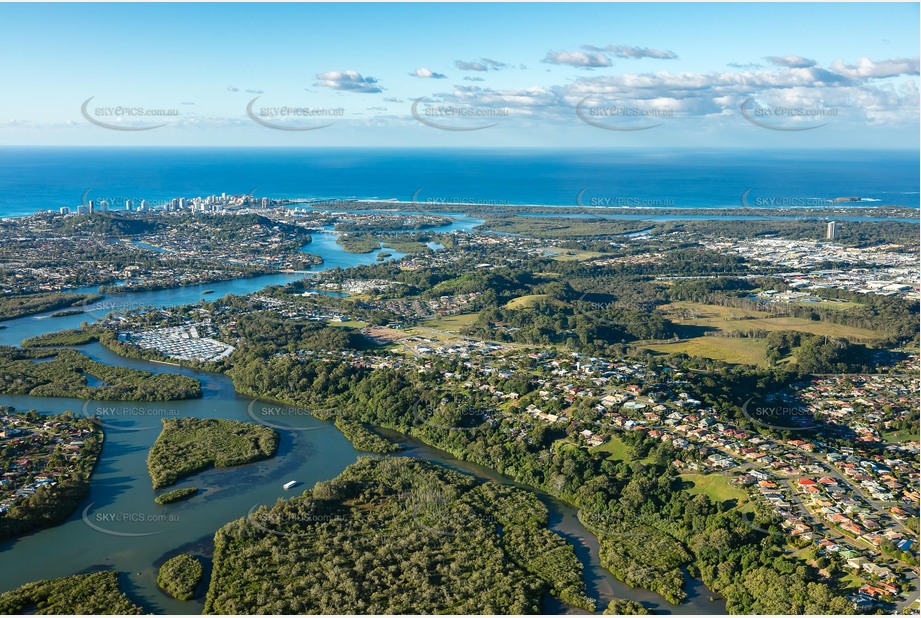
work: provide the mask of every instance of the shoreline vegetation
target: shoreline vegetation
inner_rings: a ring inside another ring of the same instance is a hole
[[[193,378],[176,374],[164,373],[156,374],[145,371],[109,365],[92,360],[83,353],[70,349],[15,348],[8,346],[0,346],[0,394],[25,394],[42,397],[68,397],[86,400],[135,401],[147,402],[198,398],[202,396],[201,383]],[[73,339],[82,339],[77,334],[70,332],[62,337]],[[34,362],[40,359],[45,362]]]
[[[193,599],[196,589],[204,576],[204,570],[201,562],[194,556],[187,554],[180,554],[169,559],[158,569],[157,585],[168,595],[178,600],[185,601]]]
[[[547,529],[547,508],[530,492],[492,482],[483,482],[437,465],[404,457],[379,459],[364,457],[333,479],[319,483],[299,497],[283,500],[228,524],[215,534],[214,564],[204,614],[295,614],[318,613],[361,614],[518,614],[539,613],[542,599],[548,593],[574,606],[594,612],[595,602],[585,594],[581,563],[567,540]]]
[[[181,488],[173,490],[157,496],[154,500],[156,504],[163,505],[169,504],[185,500],[190,498],[197,494],[199,490],[197,487],[191,487],[189,488]]]
[[[335,242],[342,247],[342,249],[348,253],[359,254],[368,254],[381,248],[381,244],[379,239],[372,235],[368,235],[345,233],[340,233]]]
[[[361,451],[378,454],[391,454],[402,450],[401,445],[386,438],[375,432],[366,425],[362,423],[343,419],[337,419],[334,423],[336,427],[352,444],[356,449]]]
[[[50,317],[57,317],[81,312],[76,308],[100,300],[103,296],[96,294],[84,294],[64,292],[50,292],[48,293],[37,293],[0,297],[0,321],[13,319],[60,309],[65,310],[75,308],[71,311],[60,311]]]
[[[279,441],[279,433],[262,425],[222,419],[203,419],[190,417],[174,419],[162,419],[163,429],[150,451],[147,460],[148,470],[155,490],[165,488],[191,475],[214,467],[223,468],[246,464],[270,458],[276,454]]]
[[[8,615],[17,614],[96,615],[140,615],[146,612],[132,602],[119,587],[118,574],[114,571],[105,570],[54,579],[43,580],[27,584],[0,595],[0,614]]]

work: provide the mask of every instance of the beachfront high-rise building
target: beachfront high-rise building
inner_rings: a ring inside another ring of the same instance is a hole
[[[89,200],[86,205],[88,214],[89,213],[94,213],[95,211],[95,201],[93,200]]]
[[[71,210],[69,207],[61,207],[58,212],[62,215],[66,215],[70,214]]]
[[[836,237],[836,221],[831,221],[827,224],[827,228],[826,239],[829,240],[834,240]]]

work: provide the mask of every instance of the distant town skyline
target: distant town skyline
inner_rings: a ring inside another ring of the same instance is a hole
[[[6,26],[0,45],[0,77],[7,93],[0,104],[0,145],[422,147],[478,147],[917,148],[919,143],[919,5],[912,3],[860,4],[417,4],[8,4],[0,6],[0,19]]]

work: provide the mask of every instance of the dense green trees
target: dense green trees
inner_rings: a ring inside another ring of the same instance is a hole
[[[98,335],[91,330],[77,329],[66,330],[45,334],[23,340],[21,346],[25,348],[34,347],[75,346],[90,343],[98,339]]]
[[[195,487],[191,487],[189,488],[181,488],[169,491],[156,497],[155,500],[156,504],[164,505],[184,500],[194,496],[199,490]]]
[[[98,571],[96,572],[49,580],[43,580],[31,583],[0,595],[0,613],[7,615],[14,614],[33,613],[45,615],[138,615],[144,612],[127,598],[119,589],[117,572],[112,571]]]
[[[94,361],[82,353],[68,349],[57,350],[21,349],[0,345],[0,392],[10,394],[29,394],[34,396],[63,397],[117,401],[158,401],[201,397],[200,381],[190,377],[169,373],[154,374],[150,372],[108,365]],[[39,363],[34,362],[38,358],[53,357],[51,361]],[[98,383],[91,386],[88,378],[95,379]]]
[[[28,315],[72,307],[79,307],[102,298],[102,296],[91,294],[82,294],[53,292],[41,293],[0,297],[0,320],[6,320]]]
[[[342,419],[336,419],[335,424],[336,428],[340,430],[356,449],[367,452],[381,454],[387,454],[396,452],[402,449],[400,445],[379,435],[364,424],[359,422]]]
[[[180,554],[167,560],[160,568],[158,572],[157,583],[160,588],[171,596],[179,600],[189,600],[193,598],[195,591],[203,576],[204,571],[201,562],[196,558],[188,554]]]
[[[732,611],[747,614],[754,606],[767,613],[794,613],[801,605],[797,586],[814,588],[815,606],[830,612],[845,611],[847,603],[831,583],[823,582],[816,571],[785,555],[780,539],[754,531],[742,516],[726,511],[703,495],[691,496],[668,464],[667,452],[656,465],[611,461],[582,449],[547,449],[553,435],[534,435],[531,440],[508,440],[508,427],[501,418],[457,428],[450,414],[435,421],[417,410],[441,411],[443,398],[456,399],[473,408],[489,406],[477,400],[478,394],[434,391],[426,377],[391,369],[363,369],[340,363],[240,356],[232,373],[235,385],[242,391],[260,394],[314,409],[336,409],[341,417],[400,430],[464,459],[485,465],[524,483],[544,490],[605,521],[619,521],[642,533],[634,537],[611,535],[598,527],[606,563],[625,580],[654,588],[673,600],[682,599],[682,564],[700,573],[703,580],[715,593],[726,596]],[[761,567],[777,575],[771,584],[791,593],[755,603],[748,590],[747,574]],[[499,380],[497,387],[505,392],[512,390]]]
[[[550,591],[591,610],[595,604],[584,595],[580,565],[571,546],[546,528],[547,509],[529,492],[490,483],[480,485],[473,478],[430,464],[407,458],[362,459],[333,480],[320,483],[303,495],[257,511],[222,528],[215,537],[214,567],[204,613],[377,613],[444,613],[477,614],[538,613],[543,594]]]
[[[148,454],[147,465],[155,490],[174,484],[182,478],[211,467],[227,467],[249,463],[274,456],[277,450],[279,437],[277,432],[265,426],[223,419],[173,418],[162,420],[163,430]]]
[[[642,604],[632,600],[622,599],[613,599],[603,613],[605,615],[646,615],[650,613]]]

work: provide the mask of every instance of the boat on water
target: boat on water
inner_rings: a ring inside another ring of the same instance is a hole
[[[298,482],[294,480],[288,482],[283,485],[283,489],[287,490],[297,485]]]

